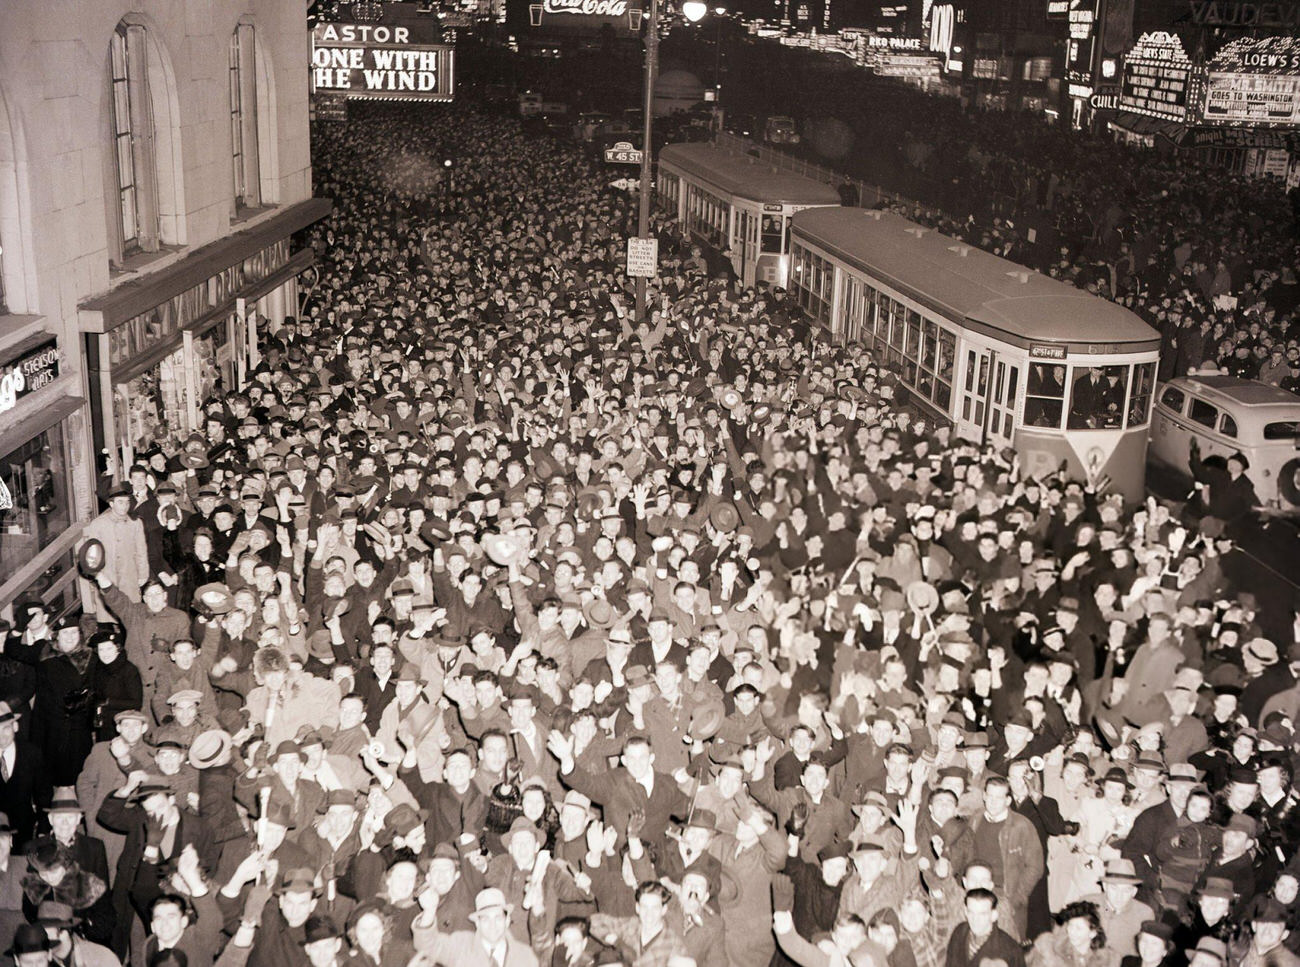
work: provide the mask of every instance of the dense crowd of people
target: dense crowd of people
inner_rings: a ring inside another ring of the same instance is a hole
[[[200,432],[145,442],[90,531],[102,545],[83,546],[86,616],[56,619],[38,602],[22,602],[0,658],[0,940],[18,964],[264,967],[526,967],[533,964],[729,967],[1292,967],[1300,956],[1300,798],[1294,788],[1300,642],[1262,637],[1254,597],[1229,586],[1220,564],[1232,547],[1217,518],[1182,519],[1154,500],[1135,505],[1061,477],[1027,478],[1009,454],[963,441],[892,403],[869,351],[824,343],[776,292],[743,290],[706,274],[670,222],[648,319],[636,322],[620,262],[632,204],[568,145],[523,137],[510,118],[374,104],[313,134],[317,194],[334,198],[334,214],[310,232],[321,272],[298,317],[270,322],[251,381],[207,400]]]

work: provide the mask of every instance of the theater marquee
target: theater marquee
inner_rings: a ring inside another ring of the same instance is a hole
[[[332,23],[321,23],[314,29],[312,47],[312,85],[315,92],[341,94],[349,98],[441,101],[452,100],[454,92],[453,49],[450,45],[427,42],[418,29],[408,26]]]

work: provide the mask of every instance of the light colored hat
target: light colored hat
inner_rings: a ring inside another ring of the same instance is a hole
[[[471,921],[476,921],[481,914],[494,910],[502,910],[508,914],[514,909],[511,904],[507,903],[503,892],[496,888],[487,888],[482,890],[476,895],[474,912],[468,915]]]

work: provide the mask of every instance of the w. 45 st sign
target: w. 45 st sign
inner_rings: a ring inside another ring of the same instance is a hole
[[[643,160],[643,151],[634,148],[630,142],[617,142],[611,147],[604,150],[604,158],[607,163],[616,163],[640,165]]]

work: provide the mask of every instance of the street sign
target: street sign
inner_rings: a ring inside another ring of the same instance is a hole
[[[626,274],[630,277],[638,277],[653,278],[657,273],[657,238],[645,238],[633,237],[627,239],[627,257]]]
[[[604,151],[604,158],[607,163],[634,164],[639,165],[643,162],[643,151],[634,148],[631,143],[620,141]]]
[[[610,186],[616,189],[627,191],[637,190],[639,187],[639,179],[626,178],[622,178],[611,181]]]

